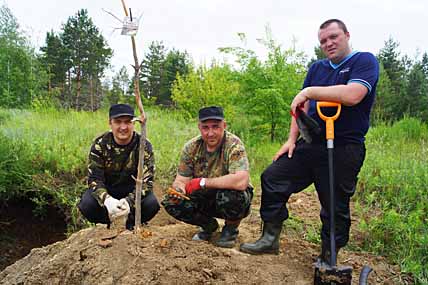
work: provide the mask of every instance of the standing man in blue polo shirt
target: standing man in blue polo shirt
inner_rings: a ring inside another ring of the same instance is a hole
[[[350,35],[344,23],[337,19],[330,19],[321,24],[318,33],[320,46],[327,58],[316,62],[310,67],[304,82],[303,89],[296,95],[291,104],[291,111],[296,114],[296,109],[302,107],[307,114],[319,123],[322,129],[320,137],[313,137],[311,144],[299,139],[299,130],[295,119],[292,120],[288,139],[275,155],[272,163],[263,173],[261,177],[262,195],[260,213],[264,224],[262,236],[255,243],[243,243],[239,249],[250,254],[279,253],[279,239],[283,223],[289,216],[286,204],[290,196],[303,190],[314,183],[321,205],[320,215],[322,223],[321,235],[322,247],[320,260],[329,264],[330,247],[329,240],[329,204],[328,158],[325,143],[325,125],[316,112],[316,101],[334,101],[342,104],[341,116],[335,122],[335,146],[334,150],[336,215],[336,240],[337,250],[346,245],[348,241],[351,222],[349,205],[350,199],[354,193],[358,174],[365,158],[365,150],[364,139],[369,127],[369,118],[372,105],[374,101],[379,74],[379,67],[376,58],[370,53],[352,51],[349,43]]]

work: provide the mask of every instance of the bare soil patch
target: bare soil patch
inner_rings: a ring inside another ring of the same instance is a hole
[[[198,228],[177,221],[167,215],[163,209],[148,226],[144,227],[145,234],[138,236],[128,231],[108,230],[105,226],[99,225],[79,231],[65,240],[40,248],[33,249],[30,254],[0,272],[0,284],[75,284],[239,284],[313,284],[313,263],[319,251],[319,245],[310,243],[283,231],[279,255],[266,255],[254,256],[239,252],[239,243],[255,240],[260,236],[260,218],[257,210],[260,197],[257,196],[254,202],[254,209],[249,217],[242,222],[240,229],[239,242],[233,249],[217,248],[210,242],[192,242],[191,237]],[[344,250],[339,257],[339,263],[354,266],[353,281],[357,284],[359,272],[364,264],[372,267],[374,271],[370,276],[369,284],[405,284],[398,267],[388,264],[384,258],[368,254]],[[316,193],[304,192],[294,196],[290,207],[295,215],[314,220],[318,218]],[[156,186],[156,195],[160,200],[163,194]],[[220,233],[216,233],[212,240],[218,239]],[[100,243],[102,239],[107,240],[102,247]]]

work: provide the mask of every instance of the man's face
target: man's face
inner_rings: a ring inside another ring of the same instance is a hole
[[[326,57],[334,63],[338,63],[344,59],[351,51],[349,44],[349,39],[350,37],[349,32],[345,33],[339,26],[337,23],[333,22],[324,29],[320,29],[318,35],[320,46]]]
[[[223,120],[205,120],[207,121],[199,122],[198,127],[200,131],[203,140],[206,144],[207,146],[207,150],[211,152],[215,150],[221,143],[224,135],[224,131],[226,127],[226,122]]]
[[[117,118],[111,119],[109,123],[116,143],[120,145],[125,145],[129,143],[132,139],[134,129],[134,125],[132,121],[132,117],[128,116],[123,116]]]

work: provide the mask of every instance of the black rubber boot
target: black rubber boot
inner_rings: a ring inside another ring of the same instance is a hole
[[[275,223],[265,222],[263,228],[263,233],[261,237],[254,243],[245,243],[241,244],[240,249],[241,251],[252,254],[266,254],[264,253],[273,254],[279,254],[279,239],[282,228],[282,223]]]
[[[230,225],[226,224],[223,228],[219,239],[216,243],[217,246],[225,248],[230,248],[234,247],[238,233],[239,235],[238,225]]]
[[[193,236],[192,240],[195,241],[206,241],[210,240],[211,237],[213,232],[215,232],[218,228],[218,223],[216,219],[212,218],[212,220],[207,224],[201,226],[200,231]]]
[[[322,242],[322,247],[320,255],[317,258],[317,262],[320,263],[324,263],[330,265],[330,258],[331,254],[330,247],[327,245],[323,243]],[[337,259],[340,249],[340,247],[336,247],[336,259]]]

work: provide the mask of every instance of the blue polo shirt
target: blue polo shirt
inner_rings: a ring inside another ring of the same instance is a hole
[[[373,54],[366,52],[352,52],[338,64],[334,64],[327,59],[320,60],[311,65],[304,82],[303,88],[311,86],[320,86],[345,85],[349,83],[357,83],[361,84],[367,88],[367,93],[361,102],[353,106],[342,106],[341,114],[334,124],[335,130],[335,145],[341,145],[351,143],[363,143],[369,127],[369,119],[370,113],[375,97],[377,84],[379,76],[379,66],[377,60]],[[316,100],[310,100],[310,106],[308,114],[316,120],[320,125],[322,129],[322,137],[320,141],[325,141],[325,123],[318,115],[316,109]],[[322,108],[323,113],[330,116],[335,113],[336,108]]]

